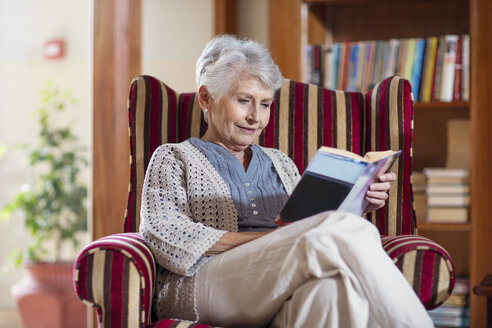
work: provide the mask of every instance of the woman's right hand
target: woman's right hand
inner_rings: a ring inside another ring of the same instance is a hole
[[[238,246],[246,243],[261,237],[269,233],[271,231],[267,231],[263,232],[227,232],[211,247],[204,253],[204,256],[210,256],[219,254]]]

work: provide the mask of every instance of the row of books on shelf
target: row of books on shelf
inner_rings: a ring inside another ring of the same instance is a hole
[[[454,289],[448,299],[439,307],[428,312],[436,327],[469,327],[469,294],[470,290],[469,285],[469,280],[467,276],[460,276],[456,278]]]
[[[393,75],[398,75],[410,80],[415,101],[469,101],[470,43],[469,35],[445,35],[426,38],[418,38],[362,41],[335,43],[330,47],[319,45],[307,45],[305,51],[304,80],[309,83],[320,85],[333,90],[357,91],[365,93],[378,82]]]

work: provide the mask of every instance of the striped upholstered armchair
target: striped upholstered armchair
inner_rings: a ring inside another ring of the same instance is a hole
[[[272,106],[270,123],[258,140],[261,145],[278,148],[288,154],[294,161],[301,173],[319,146],[324,145],[346,149],[361,154],[371,150],[401,149],[403,153],[393,169],[399,178],[393,184],[385,207],[367,216],[379,229],[385,250],[405,276],[425,306],[429,309],[439,306],[447,298],[454,286],[454,269],[448,253],[433,241],[418,236],[411,185],[412,163],[413,102],[409,81],[393,76],[381,82],[367,94],[328,90],[312,85],[286,80],[276,96]],[[97,310],[100,325],[104,327],[177,327],[178,323],[171,320],[154,321],[151,312],[156,266],[153,256],[138,232],[142,189],[145,171],[153,151],[161,144],[179,142],[193,136],[201,136],[206,128],[194,93],[178,94],[159,80],[149,76],[139,76],[132,82],[129,97],[129,117],[131,174],[128,200],[123,233],[105,237],[93,242],[82,251],[74,265],[74,287],[80,299]],[[206,327],[205,325],[180,323],[178,327]]]

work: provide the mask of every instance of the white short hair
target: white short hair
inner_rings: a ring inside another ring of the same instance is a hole
[[[207,90],[214,100],[216,100],[229,91],[229,88],[241,74],[245,72],[255,77],[268,89],[275,91],[281,88],[283,78],[278,67],[274,62],[269,53],[264,47],[255,41],[247,39],[240,39],[234,36],[228,35],[222,35],[214,38],[207,44],[196,64],[196,81],[198,90],[201,86],[205,86]]]

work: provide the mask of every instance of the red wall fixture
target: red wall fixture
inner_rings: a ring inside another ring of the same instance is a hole
[[[64,57],[65,53],[65,41],[62,39],[50,39],[45,42],[42,47],[42,54],[45,59],[59,59]]]

